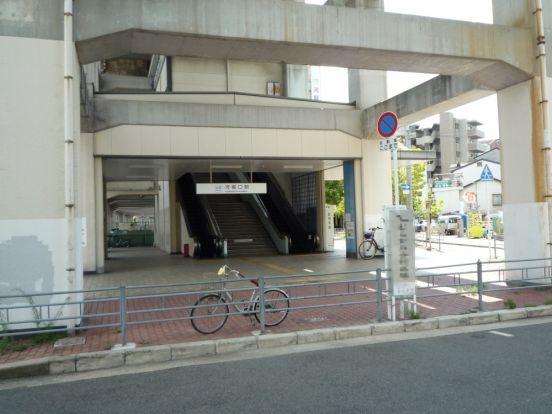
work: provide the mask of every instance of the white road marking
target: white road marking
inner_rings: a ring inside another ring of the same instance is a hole
[[[479,299],[477,294],[470,294],[466,292],[464,293],[458,292],[458,290],[454,288],[450,287],[439,287],[438,285],[432,286],[434,285],[428,285],[428,283],[420,281],[416,281],[416,286],[422,288],[426,288],[447,293],[461,295],[467,298],[470,298],[475,300]],[[499,298],[498,298],[487,295],[482,295],[482,301],[486,303],[491,303],[500,302],[504,300]]]
[[[305,272],[313,273],[314,271],[310,269],[305,269],[307,268],[303,269]]]
[[[508,337],[514,337],[514,335],[498,331],[493,330],[488,332],[490,333],[501,336]]]

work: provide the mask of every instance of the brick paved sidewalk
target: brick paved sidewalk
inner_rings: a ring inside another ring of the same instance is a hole
[[[356,291],[352,299],[340,295],[343,288],[338,284],[332,285],[335,291],[329,290],[331,300],[324,298],[324,302],[339,306],[323,308],[293,309],[297,307],[314,306],[321,301],[314,296],[317,288],[307,286],[291,288],[290,292],[292,309],[285,321],[280,325],[269,329],[270,332],[278,333],[313,329],[317,328],[361,325],[377,320],[376,303],[350,304],[346,302],[376,301],[375,284],[364,281],[358,281],[353,288],[348,282],[347,289]],[[209,339],[229,338],[249,335],[253,331],[258,331],[259,326],[255,319],[247,316],[235,315],[230,316],[225,326],[217,333],[210,335],[200,334],[193,329],[189,320],[177,320],[169,322],[137,324],[133,325],[136,321],[166,318],[189,318],[189,311],[198,296],[188,294],[181,296],[172,296],[164,300],[166,311],[141,314],[131,314],[129,318],[128,341],[136,343],[137,347],[166,344],[184,343]],[[121,335],[118,327],[85,330],[78,335],[85,338],[85,344],[53,348],[53,344],[35,345],[19,352],[10,352],[0,355],[0,363],[4,363],[56,355],[65,355],[110,349],[114,345],[121,342]],[[422,318],[427,317],[464,314],[477,311],[478,301],[477,296],[467,294],[430,297],[425,295],[443,294],[431,288],[418,297],[418,311]],[[496,310],[504,308],[504,300],[511,299],[520,307],[539,305],[552,298],[552,291],[548,289],[533,288],[516,290],[485,293],[485,310]],[[118,312],[118,301],[90,303],[85,312],[93,314]],[[160,306],[158,297],[154,299],[142,298],[137,300],[129,299],[129,310],[148,309]],[[102,316],[86,321],[89,326],[101,321],[118,323],[118,316]],[[385,303],[383,315],[387,316]],[[188,306],[188,309],[174,309]]]

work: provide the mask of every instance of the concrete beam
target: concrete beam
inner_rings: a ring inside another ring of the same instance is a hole
[[[63,0],[0,0],[0,36],[6,36],[30,38],[36,38],[52,40],[63,40]]]
[[[423,150],[419,151],[405,150],[400,150],[397,152],[399,161],[405,160],[406,161],[422,161],[437,160],[436,151],[432,150]]]
[[[377,136],[377,121],[382,112],[391,111],[397,114],[401,126],[408,125],[428,117],[487,96],[495,92],[484,87],[470,79],[447,76],[438,76],[396,96],[364,110],[362,116],[364,136]]]
[[[286,1],[270,0],[157,0],[111,0],[108,8],[101,2],[75,0],[75,36],[80,62],[85,63],[128,54],[154,54],[248,60],[348,67],[354,69],[409,71],[472,77],[493,90],[500,89],[528,79],[533,71],[533,37],[530,29],[463,22],[382,12],[377,10],[327,6],[322,7]]]
[[[93,130],[87,132],[93,132],[121,125],[155,125],[178,126],[221,127],[252,128],[300,129],[339,130],[357,137],[363,137],[361,125],[361,110],[345,110],[271,107],[231,105],[201,104],[170,102],[160,102],[96,99],[94,101]]]

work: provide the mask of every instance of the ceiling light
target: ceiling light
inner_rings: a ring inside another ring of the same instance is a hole
[[[286,169],[313,169],[313,166],[311,165],[284,165],[283,168]]]
[[[216,169],[241,169],[242,167],[242,165],[212,165],[211,168]]]
[[[136,164],[134,165],[129,165],[128,168],[131,169],[155,169],[159,168],[158,166],[154,165]]]

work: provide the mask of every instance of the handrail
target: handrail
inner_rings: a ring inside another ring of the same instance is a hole
[[[281,232],[275,225],[270,216],[268,209],[258,194],[245,194],[241,196],[246,202],[250,204],[256,213],[264,227],[267,231],[273,242],[277,248],[278,252],[282,254],[289,254],[289,235]],[[233,173],[228,173],[228,175],[233,182],[243,183],[250,182],[244,174],[240,172]]]
[[[294,252],[313,251],[316,235],[309,233],[302,222],[298,219],[283,191],[273,175],[268,173],[254,173],[259,181],[266,181],[268,193],[260,198],[265,199],[270,202],[267,207],[272,208],[271,212],[275,217],[279,217],[281,221],[281,225],[285,226],[285,229],[280,229],[289,232],[291,246]]]
[[[276,96],[243,92],[230,91],[232,92],[224,91],[174,91],[166,92],[164,91],[160,92],[154,91],[150,92],[144,91],[127,90],[123,91],[116,91],[98,92],[97,95],[138,95],[152,93],[159,95],[220,95],[246,96],[280,100],[289,100],[294,101],[314,103],[323,105],[327,104],[353,108],[356,108],[355,103],[347,103],[328,101],[316,100],[283,96]]]

